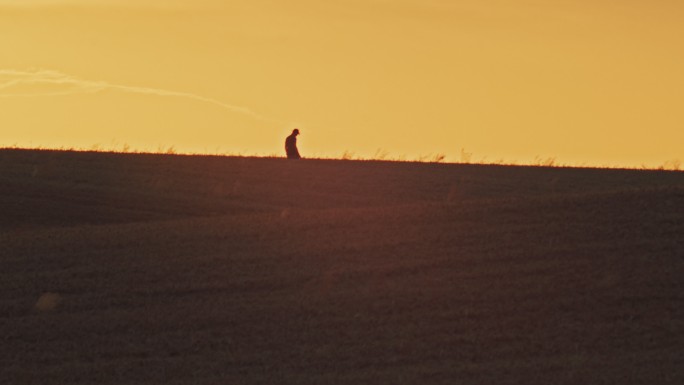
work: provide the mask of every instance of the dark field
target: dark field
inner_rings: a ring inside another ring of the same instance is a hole
[[[1,150],[0,163],[0,384],[651,384],[684,384],[684,172],[458,165],[414,163],[177,156]]]

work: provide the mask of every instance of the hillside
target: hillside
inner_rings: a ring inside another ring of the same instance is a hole
[[[0,384],[355,384],[362,383],[395,384],[684,384],[684,173],[675,172],[320,160],[288,161],[284,159],[0,150],[0,324],[2,332]]]

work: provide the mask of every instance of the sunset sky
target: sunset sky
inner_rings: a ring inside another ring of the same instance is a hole
[[[412,159],[425,155],[445,154],[448,161],[459,161],[462,148],[473,154],[472,161],[532,162],[537,157],[574,165],[657,166],[684,156],[684,1],[673,0],[289,0],[0,0],[0,146],[105,148],[155,150],[172,146],[179,152],[225,153],[251,155],[283,155],[283,140],[295,126],[301,129],[299,145],[302,156],[340,157],[344,151],[371,158],[379,149],[390,157]]]

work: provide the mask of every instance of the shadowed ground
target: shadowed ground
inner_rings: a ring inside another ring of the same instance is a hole
[[[0,384],[161,384],[165,383],[298,384],[418,383],[435,384],[684,384],[684,174],[672,172],[341,161],[110,154],[0,150],[0,331]]]

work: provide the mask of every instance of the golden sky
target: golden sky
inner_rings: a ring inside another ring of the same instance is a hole
[[[345,150],[359,156],[372,156],[380,149],[391,157],[417,158],[422,155],[445,154],[449,161],[460,161],[461,147],[473,154],[472,160],[532,162],[537,156],[575,165],[656,166],[675,159],[684,160],[684,2],[673,0],[288,0],[0,0],[0,146],[61,147],[129,147],[151,150],[173,146],[178,151],[245,154],[282,154],[284,137],[296,126],[302,131],[299,141],[301,155],[340,157]]]

